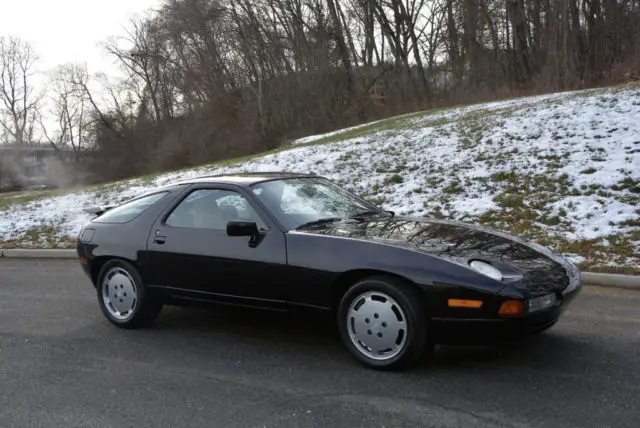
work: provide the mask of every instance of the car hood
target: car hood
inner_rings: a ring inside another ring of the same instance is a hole
[[[565,290],[579,274],[574,266],[564,258],[544,247],[492,229],[458,222],[434,219],[393,216],[389,218],[332,223],[319,227],[302,229],[303,233],[342,237],[395,246],[416,251],[465,266],[473,259],[482,260],[490,263],[502,271],[506,281],[511,282],[518,288],[524,288],[531,291],[558,291]]]

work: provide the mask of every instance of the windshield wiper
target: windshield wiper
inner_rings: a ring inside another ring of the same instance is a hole
[[[317,226],[321,226],[330,223],[343,220],[343,218],[339,217],[326,217],[328,218],[323,218],[305,223],[297,227],[296,230],[304,228],[307,228]]]

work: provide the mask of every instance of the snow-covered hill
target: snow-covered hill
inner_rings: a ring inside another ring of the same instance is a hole
[[[151,178],[130,180],[52,197],[42,197],[25,203],[23,194],[15,196],[17,203],[11,205],[9,196],[0,199],[0,237],[7,245],[34,246],[69,244],[87,217],[82,211],[84,207],[113,203],[135,196],[171,181],[195,176],[240,171],[271,171],[282,170],[317,173],[337,181],[350,189],[399,213],[418,216],[431,215],[486,224],[553,247],[590,267],[618,266],[633,267],[640,265],[640,90],[637,85],[539,96],[402,116],[295,141],[287,148],[240,163],[224,163],[164,174]]]

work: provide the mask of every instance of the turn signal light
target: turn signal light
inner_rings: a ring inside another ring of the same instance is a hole
[[[523,301],[519,300],[510,300],[502,303],[502,304],[499,310],[499,315],[522,315],[525,311],[525,306]]]
[[[451,307],[456,307],[475,308],[479,308],[482,306],[483,302],[478,300],[471,300],[453,299],[449,299],[447,304]]]

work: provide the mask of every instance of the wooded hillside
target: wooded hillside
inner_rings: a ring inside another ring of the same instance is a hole
[[[104,82],[109,103],[99,104],[87,85],[89,77],[78,65],[63,66],[50,95],[57,101],[60,129],[46,132],[52,145],[67,141],[101,149],[101,161],[92,170],[103,179],[114,179],[262,151],[294,138],[423,108],[487,100],[507,96],[595,86],[636,76],[640,68],[640,0],[166,0],[159,9],[129,24],[126,40],[111,40],[104,45],[107,53],[117,59],[128,77],[120,82]],[[31,129],[18,122],[20,129]],[[12,104],[4,102],[7,112]]]

